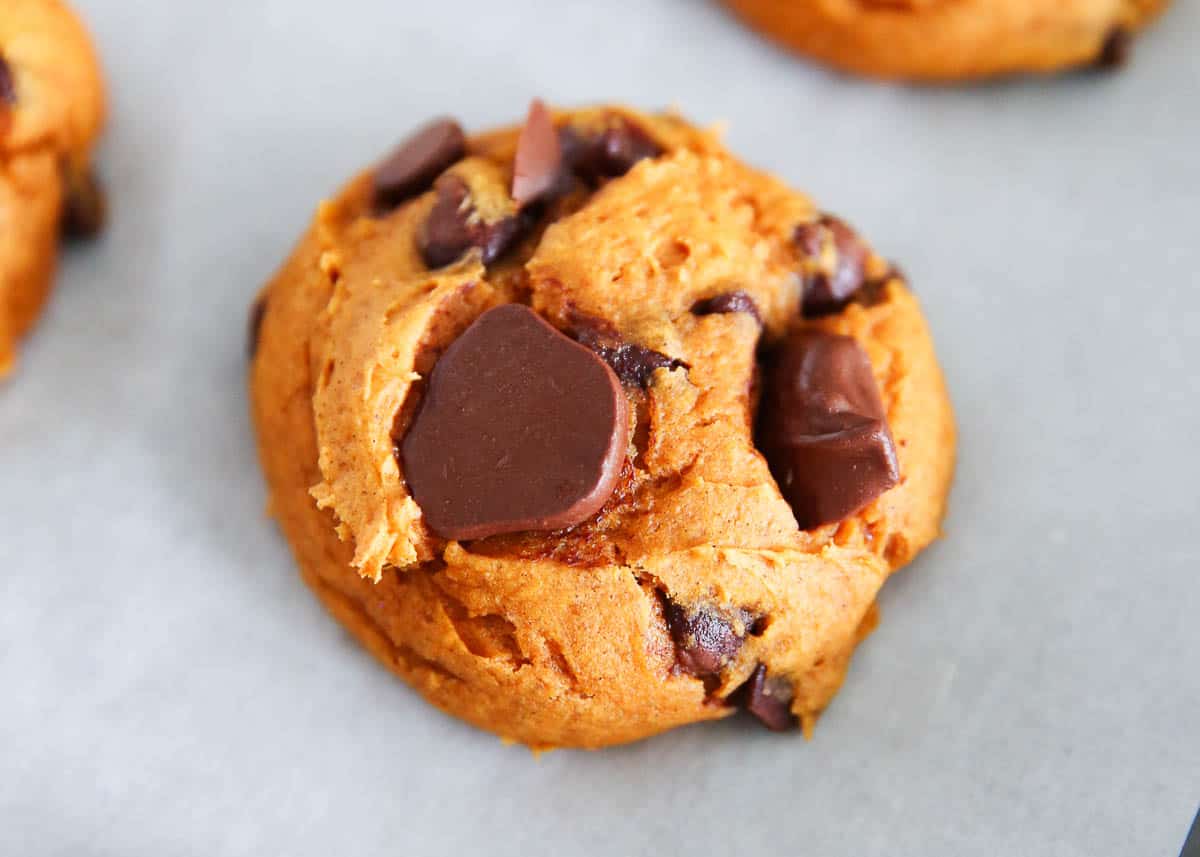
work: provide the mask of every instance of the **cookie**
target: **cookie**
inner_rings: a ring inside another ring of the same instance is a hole
[[[58,0],[5,0],[0,20],[0,377],[13,369],[17,340],[33,325],[49,292],[53,278],[59,235],[89,236],[100,230],[104,215],[103,197],[90,167],[90,153],[103,123],[105,106],[99,66],[87,34],[74,14]]]
[[[536,102],[523,125],[467,136],[453,119],[435,119],[319,208],[312,226],[254,304],[250,326],[252,410],[273,513],[286,535],[305,580],[336,617],[381,661],[444,711],[530,747],[602,747],[746,710],[771,730],[810,729],[843,680],[853,648],[873,627],[879,586],[938,535],[953,467],[955,434],[951,408],[925,320],[903,277],[843,221],[727,152],[717,137],[678,118],[606,107],[552,113]]]
[[[790,49],[846,71],[886,78],[937,81],[983,78],[1018,73],[1042,73],[1083,66],[1113,67],[1125,60],[1133,35],[1164,9],[1168,0],[723,0],[744,22]]]

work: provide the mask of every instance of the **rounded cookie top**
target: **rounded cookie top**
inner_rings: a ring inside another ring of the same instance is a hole
[[[85,153],[99,134],[106,110],[98,61],[86,31],[71,10],[59,0],[5,0],[4,14],[0,18],[0,157],[47,145],[67,156]]]
[[[761,32],[796,51],[845,70],[879,77],[924,80],[949,80],[979,78],[1025,72],[1046,72],[1081,66],[1113,67],[1125,60],[1133,34],[1165,8],[1167,0],[901,0],[724,0],[742,19]]]
[[[774,728],[810,721],[835,691],[853,646],[870,625],[873,599],[884,578],[937,535],[952,467],[954,436],[949,404],[924,321],[901,276],[841,219],[819,212],[809,199],[733,158],[716,137],[671,115],[651,116],[615,106],[554,113],[535,103],[524,125],[469,137],[444,118],[422,128],[320,210],[309,234],[261,297],[252,321],[255,411],[273,503],[310,584],[367,645],[437,704],[486,728],[536,746],[603,746],[745,707]]]

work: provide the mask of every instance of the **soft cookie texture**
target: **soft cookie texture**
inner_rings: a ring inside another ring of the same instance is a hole
[[[1112,67],[1125,61],[1133,35],[1164,8],[1168,0],[724,0],[746,23],[789,48],[843,70],[886,78],[938,81],[981,78],[1018,73],[1041,73],[1082,66]]]
[[[841,220],[821,213],[809,199],[729,155],[716,136],[671,115],[647,115],[616,106],[555,113],[536,103],[525,125],[467,137],[451,120],[436,120],[318,209],[313,225],[254,305],[250,328],[252,409],[273,512],[288,538],[304,578],[332,613],[380,660],[440,708],[489,731],[536,748],[606,746],[746,710],[771,729],[811,728],[843,680],[853,649],[876,622],[875,599],[882,582],[937,537],[953,467],[956,430],[926,323],[902,276]]]
[[[85,30],[70,10],[59,0],[0,0],[0,377],[10,372],[16,360],[16,341],[33,325],[52,285],[59,234],[88,236],[99,230],[104,216],[103,198],[90,169],[91,151],[104,119],[105,107],[99,65]]]

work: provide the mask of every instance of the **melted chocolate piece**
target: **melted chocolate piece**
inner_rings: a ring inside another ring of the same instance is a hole
[[[65,173],[65,194],[61,226],[63,234],[70,238],[85,239],[93,238],[101,232],[107,220],[107,204],[104,190],[95,172],[89,169],[67,169]]]
[[[569,126],[560,129],[559,136],[563,159],[568,168],[584,179],[594,184],[602,180],[623,176],[640,160],[657,157],[662,154],[662,149],[644,130],[623,117],[613,116],[602,132],[583,133]]]
[[[441,356],[430,375],[427,391],[411,426],[399,445],[400,462],[406,481],[430,528],[444,538],[461,540],[529,530],[553,530],[577,525],[597,513],[613,492],[625,458],[628,440],[628,403],[615,375],[595,354],[563,335],[525,306],[509,304],[492,309],[480,316]]]
[[[623,383],[633,386],[647,387],[655,370],[662,368],[670,369],[689,368],[685,362],[644,347],[624,341],[610,324],[603,320],[588,316],[577,315],[572,318],[571,333],[578,342],[595,352],[609,365]]]
[[[1132,50],[1132,34],[1126,29],[1119,26],[1114,26],[1107,35],[1095,63],[1098,68],[1108,70],[1117,69],[1127,63]]]
[[[525,124],[521,131],[515,156],[511,195],[518,204],[524,205],[554,194],[563,184],[563,158],[558,135],[549,112],[541,100],[535,99],[531,104]]]
[[[424,126],[400,144],[374,171],[374,206],[379,213],[391,210],[404,201],[427,190],[444,170],[462,158],[465,153],[465,135],[460,125],[451,118],[440,118]]]
[[[690,610],[674,602],[663,593],[662,600],[665,618],[676,648],[676,663],[683,672],[696,677],[705,677],[718,675],[728,662],[741,648],[744,638],[736,629],[733,621],[727,616],[707,607],[696,607]]]
[[[765,726],[773,731],[788,731],[798,726],[798,720],[791,712],[792,691],[789,685],[781,680],[768,678],[766,665],[760,663],[745,683],[730,695],[727,701],[747,711],[755,717]]]
[[[793,332],[766,360],[756,442],[766,459],[782,494],[792,507],[799,527],[805,530],[844,519],[899,482],[898,462],[877,386],[867,355],[853,338],[811,329]]]
[[[481,249],[483,264],[490,264],[510,246],[520,233],[522,224],[516,217],[508,217],[494,223],[487,223],[479,216],[470,200],[470,189],[465,180],[456,175],[449,174],[439,178],[435,184],[437,200],[431,211],[418,239],[423,259],[430,268],[440,268],[455,262],[473,248]]]
[[[832,244],[835,259],[832,268],[811,272],[806,276],[802,306],[805,315],[816,316],[835,312],[849,303],[864,284],[868,248],[857,233],[843,221],[831,215],[822,215],[818,221],[797,226],[792,239],[801,252],[819,262],[823,256],[827,245]]]
[[[762,319],[757,306],[752,297],[744,291],[739,290],[720,294],[711,298],[698,301],[691,307],[691,312],[697,315],[702,315],[733,313],[747,313],[751,315],[761,324]]]
[[[15,82],[11,68],[4,56],[0,52],[0,107],[9,106],[16,106],[17,100]]]
[[[267,306],[267,300],[265,295],[260,295],[251,306],[247,322],[247,355],[249,359],[253,359],[257,353],[261,333],[261,329]]]

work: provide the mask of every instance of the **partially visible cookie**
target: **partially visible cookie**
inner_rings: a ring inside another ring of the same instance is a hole
[[[91,170],[90,153],[104,120],[105,106],[99,63],[83,26],[67,6],[57,0],[4,0],[0,23],[0,377],[8,373],[15,363],[17,340],[32,326],[49,292],[53,278],[59,234],[89,235],[98,231],[104,220],[103,198]]]
[[[537,747],[601,747],[746,710],[772,730],[810,728],[840,685],[855,646],[873,627],[878,587],[938,535],[954,463],[955,431],[951,407],[924,316],[903,277],[842,220],[820,212],[809,198],[739,161],[711,134],[672,115],[648,115],[614,106],[554,113],[535,102],[524,124],[468,136],[452,119],[434,120],[328,201],[250,313],[251,397],[270,503],[310,588],[372,653],[440,708],[511,740]]]
[[[1030,72],[1039,73],[1092,65],[1110,68],[1124,61],[1133,35],[1165,8],[1168,0],[723,0],[748,24],[789,48],[843,70],[885,78],[921,80],[961,80]]]

